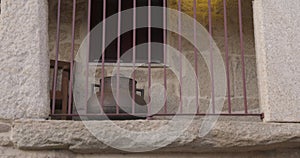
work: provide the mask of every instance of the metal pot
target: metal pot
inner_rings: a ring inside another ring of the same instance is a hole
[[[104,114],[108,114],[108,118],[113,119],[134,119],[145,118],[147,114],[147,108],[145,100],[143,95],[144,93],[142,89],[136,89],[137,82],[130,78],[124,77],[119,77],[119,97],[117,97],[117,77],[116,76],[104,77],[104,88],[103,105],[101,105],[101,90],[102,80],[100,79],[99,91],[95,93],[89,98],[88,102],[88,106],[87,110],[88,114],[101,114],[101,108],[103,108]],[[126,115],[123,114],[132,114],[132,93],[133,87],[132,89],[133,83],[136,91],[135,94],[135,113],[140,113],[138,114],[144,113],[140,116]],[[122,115],[117,115],[116,107],[117,103],[117,99],[118,98],[119,102],[118,107],[119,105],[119,114]],[[96,116],[98,117],[89,117],[89,119],[102,119],[105,117]],[[137,92],[141,92],[141,95],[138,95]]]

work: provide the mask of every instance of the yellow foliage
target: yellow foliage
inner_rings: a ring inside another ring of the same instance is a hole
[[[197,12],[196,10],[197,21],[204,25],[207,25],[208,21],[208,0],[197,0]],[[215,20],[222,20],[223,18],[223,10],[224,12],[223,0],[211,0],[211,7],[212,19]],[[193,17],[193,6],[194,0],[181,0],[181,11],[186,14],[192,17]],[[178,0],[168,0],[168,2],[167,3],[169,8],[178,10]],[[237,6],[237,1],[239,0],[227,0],[227,10],[229,6],[230,7],[234,7]]]

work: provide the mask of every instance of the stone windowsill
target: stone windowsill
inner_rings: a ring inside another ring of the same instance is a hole
[[[199,130],[202,120],[195,120],[187,130],[172,143],[161,149],[154,152],[190,152],[194,153],[213,152],[217,151],[222,152],[227,152],[265,150],[270,150],[279,148],[296,147],[300,147],[300,124],[292,123],[281,124],[277,123],[271,123],[239,121],[218,121],[211,131],[204,137],[199,137]],[[12,128],[5,138],[1,132],[0,142],[6,141],[0,145],[1,146],[14,146],[22,150],[29,150],[54,149],[69,150],[76,153],[123,153],[108,146],[94,137],[85,127],[83,123],[78,121],[67,121],[23,120],[19,120],[12,123]],[[167,120],[137,120],[133,121],[115,121],[114,123],[129,130],[141,130],[154,129],[166,124]],[[122,134],[110,126],[107,121],[92,121],[101,127],[103,138],[111,142],[122,140]],[[130,144],[126,144],[126,147],[135,146],[135,140]],[[157,137],[160,135],[153,135],[149,139]],[[110,137],[106,137],[108,133]]]

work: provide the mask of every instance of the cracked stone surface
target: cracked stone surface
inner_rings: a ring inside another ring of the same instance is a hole
[[[195,120],[184,133],[177,138],[171,143],[162,148],[155,151],[160,152],[177,152],[175,151],[203,153],[204,152],[224,151],[231,152],[236,151],[271,150],[280,147],[300,147],[300,124],[293,123],[285,124],[254,122],[218,121],[209,133],[202,138],[199,133],[199,128],[203,121],[201,120]],[[91,124],[93,124],[95,129],[100,131],[97,136],[101,137],[102,141],[100,141],[88,131],[82,122],[70,121],[25,121],[15,121],[12,136],[12,140],[15,146],[22,150],[61,149],[70,150],[76,153],[97,153],[102,152],[109,153],[122,152],[108,146],[104,142],[112,143],[117,142],[124,145],[124,148],[136,147],[138,142],[140,142],[139,138],[134,138],[128,143],[122,132],[118,130],[107,121],[92,121]],[[135,121],[116,121],[113,123],[121,128],[136,132],[143,131],[155,130],[167,124],[168,120],[137,120]],[[152,140],[160,136],[159,134],[149,135],[149,140]],[[144,145],[152,146],[152,141],[144,141]]]

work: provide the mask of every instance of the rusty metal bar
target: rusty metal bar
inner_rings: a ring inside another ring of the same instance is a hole
[[[164,52],[163,56],[164,60],[164,91],[165,89],[164,94],[164,113],[167,113],[167,74],[166,70],[167,60],[167,46],[166,48],[167,40],[167,36],[166,23],[167,19],[166,14],[166,9],[167,7],[166,2],[168,0],[163,0],[163,42],[164,46],[163,47],[164,51],[162,52]]]
[[[52,87],[53,85],[52,92],[53,92],[52,99],[52,106],[51,113],[54,114],[55,112],[56,93],[57,76],[58,66],[58,57],[59,51],[60,35],[60,18],[61,4],[61,0],[58,0],[57,18],[57,24],[56,41],[56,51],[55,62],[53,78],[53,83]]]
[[[148,107],[148,116],[150,112],[151,114],[151,0],[148,0],[148,102],[149,100]]]
[[[226,6],[227,0],[223,0],[224,19],[224,34],[225,50],[225,56],[226,68],[227,84],[227,90],[228,106],[228,113],[231,113],[231,102],[230,85],[230,71],[229,58],[228,53],[229,55],[228,46],[228,37],[227,20],[227,4]]]
[[[71,114],[72,99],[73,93],[72,94],[73,90],[72,88],[73,84],[73,72],[74,56],[74,52],[75,30],[76,14],[76,0],[73,0],[73,8],[72,25],[72,41],[71,50],[70,55],[71,53],[70,60],[70,77],[69,88],[68,105],[68,114]]]
[[[224,116],[257,116],[264,117],[263,114],[257,114],[247,113],[249,114],[241,113],[230,113],[232,114],[226,113],[219,113],[221,114],[215,113],[216,114],[210,113],[198,113],[193,115],[200,116],[219,116],[217,115]],[[122,113],[118,114],[114,113],[108,113],[104,114],[87,114],[83,115],[75,114],[68,115],[70,114],[55,114],[49,115],[53,117],[71,116],[130,116],[131,114]],[[154,114],[150,116],[183,116],[188,116],[192,114],[188,113],[180,113],[182,114],[174,113],[170,113],[166,114]],[[143,113],[136,113],[135,116],[140,116],[142,117],[146,115]]]
[[[215,95],[214,74],[214,66],[213,59],[212,42],[212,11],[211,0],[208,0],[208,15],[209,19],[208,17],[209,23],[209,33],[211,37],[210,40],[210,61],[211,77],[211,91],[212,97],[211,95],[212,99],[212,112],[215,113]]]
[[[120,89],[119,91],[120,83],[120,52],[121,46],[120,42],[121,30],[121,4],[122,0],[118,0],[118,29],[117,36],[118,34],[117,39],[117,87],[116,92],[117,90],[116,98],[117,96],[116,103],[117,103],[116,108],[116,114],[119,114],[119,107],[120,103],[119,105],[120,97],[119,99],[120,93]]]
[[[243,89],[244,105],[244,109],[246,114],[248,113],[247,100],[246,82],[245,62],[244,53],[245,55],[244,49],[243,38],[243,34],[242,17],[242,11],[241,0],[238,0],[239,23],[239,28],[240,40],[240,44],[242,65],[242,71],[243,85]]]
[[[136,91],[135,82],[136,76],[135,72],[136,56],[136,0],[133,0],[133,55],[132,59],[133,67],[133,72],[132,76],[133,80],[132,89],[132,114],[135,114],[135,95]]]
[[[194,57],[195,73],[196,77],[195,82],[196,80],[195,85],[196,83],[195,88],[196,86],[195,90],[196,100],[197,113],[199,113],[200,107],[199,108],[198,91],[199,89],[198,88],[199,84],[198,79],[198,54],[197,54],[198,52],[196,47],[194,47]],[[194,37],[194,45],[196,45],[197,39],[196,37],[197,33],[196,26],[197,18],[196,14],[197,10],[197,0],[194,0],[193,3],[193,15],[194,21],[193,25]]]
[[[91,0],[88,0],[88,21],[87,25],[88,29],[87,31],[88,37],[88,48],[86,60],[86,73],[85,80],[86,78],[85,84],[86,88],[85,86],[85,102],[86,112],[87,114],[88,98],[88,94],[89,94],[88,90],[89,84],[88,86],[89,80],[89,61],[90,45],[90,38],[91,16]]]
[[[102,62],[101,68],[102,72],[101,73],[101,99],[100,97],[101,104],[100,102],[101,106],[101,113],[104,113],[104,77],[105,69],[104,65],[105,61],[105,49],[106,33],[106,0],[103,0],[103,14],[102,21],[103,25],[102,30],[102,47],[101,64]]]
[[[179,79],[180,84],[179,91],[180,95],[180,99],[179,108],[181,114],[183,110],[182,105],[183,105],[182,102],[182,43],[181,30],[182,32],[181,27],[181,0],[178,0],[178,49],[180,53],[179,59],[180,79]]]

